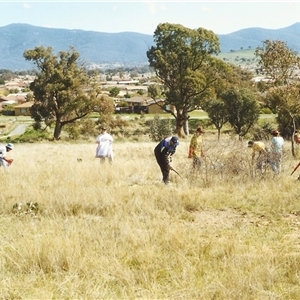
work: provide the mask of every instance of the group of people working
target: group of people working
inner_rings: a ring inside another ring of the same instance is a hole
[[[256,164],[257,169],[262,170],[263,165],[269,164],[274,172],[278,175],[281,171],[281,165],[283,150],[284,140],[276,129],[271,132],[272,136],[271,143],[271,149],[268,149],[264,143],[260,141],[248,141],[248,147],[252,149],[252,162]],[[170,136],[160,141],[156,146],[154,150],[154,154],[162,174],[162,180],[165,184],[169,184],[169,175],[171,170],[174,170],[170,164],[173,156],[179,143],[178,137],[174,136]],[[100,162],[104,162],[106,157],[111,164],[113,160],[113,148],[112,150],[113,137],[107,132],[107,128],[102,127],[101,133],[97,136],[96,141],[97,145],[95,157],[100,158]],[[205,156],[205,155],[202,145],[202,135],[204,131],[202,127],[198,127],[192,137],[190,143],[188,157],[193,159],[192,166],[195,170],[200,170],[201,164],[201,158]],[[13,159],[7,157],[7,153],[13,150],[13,144],[9,143],[5,146],[0,146],[0,167],[3,166],[7,172],[9,166],[13,161]]]
[[[277,130],[272,130],[271,148],[270,149],[261,141],[248,141],[248,147],[252,149],[252,163],[255,164],[258,170],[262,171],[264,165],[269,164],[276,175],[281,172],[281,164],[283,152],[284,139],[282,138]],[[174,170],[170,164],[173,155],[175,154],[176,148],[179,144],[178,138],[174,136],[163,139],[155,148],[154,153],[158,164],[159,164],[162,174],[164,183],[169,184],[169,176],[170,170]],[[192,166],[194,170],[200,170],[202,157],[206,156],[205,155],[202,145],[202,135],[204,132],[202,127],[198,127],[192,137],[190,143],[188,157],[193,159]]]
[[[272,134],[271,145],[271,149],[268,149],[264,143],[260,141],[248,141],[248,147],[252,149],[252,160],[253,164],[256,164],[257,169],[262,170],[264,165],[269,164],[274,172],[278,175],[281,171],[281,164],[284,141],[277,130],[274,130],[270,133]],[[154,154],[162,174],[162,180],[165,184],[169,183],[170,170],[174,170],[171,165],[173,155],[175,154],[177,146],[179,145],[179,139],[175,136],[169,136],[159,142],[154,149]],[[192,158],[192,166],[194,170],[200,170],[202,159],[205,155],[203,148],[202,134],[205,132],[202,127],[198,127],[190,140],[188,158]],[[113,148],[112,150],[113,137],[108,133],[106,128],[104,126],[100,135],[96,139],[97,146],[96,151],[96,157],[100,159],[101,162],[105,162],[106,157],[111,164],[113,160]]]
[[[178,138],[176,136],[172,136],[164,139],[160,141],[157,145],[154,150],[154,154],[157,162],[161,170],[162,175],[162,179],[165,184],[169,184],[169,178],[170,170],[174,170],[170,164],[172,161],[172,156],[176,153],[176,148],[179,144]],[[204,132],[202,127],[198,127],[192,137],[190,143],[188,157],[193,159],[192,165],[195,170],[200,170],[201,164],[201,157],[204,157],[204,153],[202,145],[202,135]]]
[[[281,171],[281,164],[283,152],[284,139],[279,134],[278,130],[273,130],[271,133],[272,137],[271,142],[271,148],[269,149],[263,142],[259,141],[248,141],[248,147],[252,148],[252,163],[256,162],[257,169],[262,170],[263,166],[269,164],[274,172],[274,173],[279,174]]]

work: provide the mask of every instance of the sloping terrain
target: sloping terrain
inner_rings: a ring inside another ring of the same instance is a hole
[[[131,66],[148,65],[148,60],[146,54],[147,50],[153,45],[153,36],[134,32],[107,33],[91,31],[77,30],[58,29],[39,27],[26,24],[11,24],[0,28],[0,35],[1,39],[0,48],[0,69],[9,69],[15,71],[33,69],[34,65],[24,59],[23,54],[25,50],[32,49],[39,46],[52,47],[54,52],[63,51],[68,51],[72,45],[79,52],[82,60],[87,67],[96,66],[116,67],[117,66]],[[300,51],[300,22],[293,25],[282,29],[274,30],[259,28],[250,28],[241,30],[225,35],[219,35],[221,49],[221,53],[249,49],[254,49],[267,39],[285,41],[289,47],[298,52]]]

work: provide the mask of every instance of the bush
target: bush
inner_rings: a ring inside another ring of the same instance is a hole
[[[260,110],[260,114],[272,114],[274,113],[270,110],[272,109],[270,109],[266,107],[267,108],[263,108]]]
[[[33,129],[33,126],[28,126],[25,133],[15,138],[14,138],[13,142],[33,142],[46,140],[50,140],[50,134],[48,131],[44,130],[37,130]],[[7,141],[8,143],[8,140]]]
[[[158,116],[153,117],[155,118],[150,123],[150,139],[153,141],[157,142],[168,136],[172,135],[173,131],[173,127],[170,119],[162,119]]]

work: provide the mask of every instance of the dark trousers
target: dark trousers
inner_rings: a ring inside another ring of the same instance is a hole
[[[156,160],[161,170],[163,178],[163,182],[167,184],[169,181],[169,176],[170,170],[168,160],[165,156],[161,153],[159,148],[155,148],[154,151],[154,155],[155,153]]]

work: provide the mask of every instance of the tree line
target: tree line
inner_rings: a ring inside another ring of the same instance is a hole
[[[273,41],[269,40],[262,41],[262,46],[255,49],[255,54],[258,59],[257,74],[263,75],[265,79],[257,83],[253,82],[254,73],[217,58],[220,51],[220,45],[217,35],[213,32],[204,28],[190,29],[179,24],[161,23],[157,27],[154,33],[154,45],[146,52],[149,63],[149,68],[154,71],[158,80],[157,84],[149,86],[148,93],[163,109],[174,117],[176,125],[175,131],[178,136],[183,137],[189,134],[189,126],[190,112],[201,108],[207,112],[212,123],[218,131],[219,138],[223,126],[228,123],[240,138],[246,135],[257,122],[262,107],[267,107],[274,113],[278,114],[277,120],[280,132],[287,137],[291,137],[297,128],[300,121],[299,98],[299,57],[284,42],[277,40]],[[34,62],[38,70],[35,79],[30,85],[32,96],[33,105],[31,110],[32,116],[36,122],[54,123],[54,139],[59,139],[63,126],[82,119],[91,113],[97,111],[100,116],[98,122],[111,122],[110,116],[114,110],[114,105],[111,99],[102,95],[94,72],[88,72],[79,61],[79,54],[72,46],[68,52],[62,51],[55,55],[51,47],[45,48],[41,46],[24,52],[24,58]],[[163,104],[156,100],[164,98]]]

